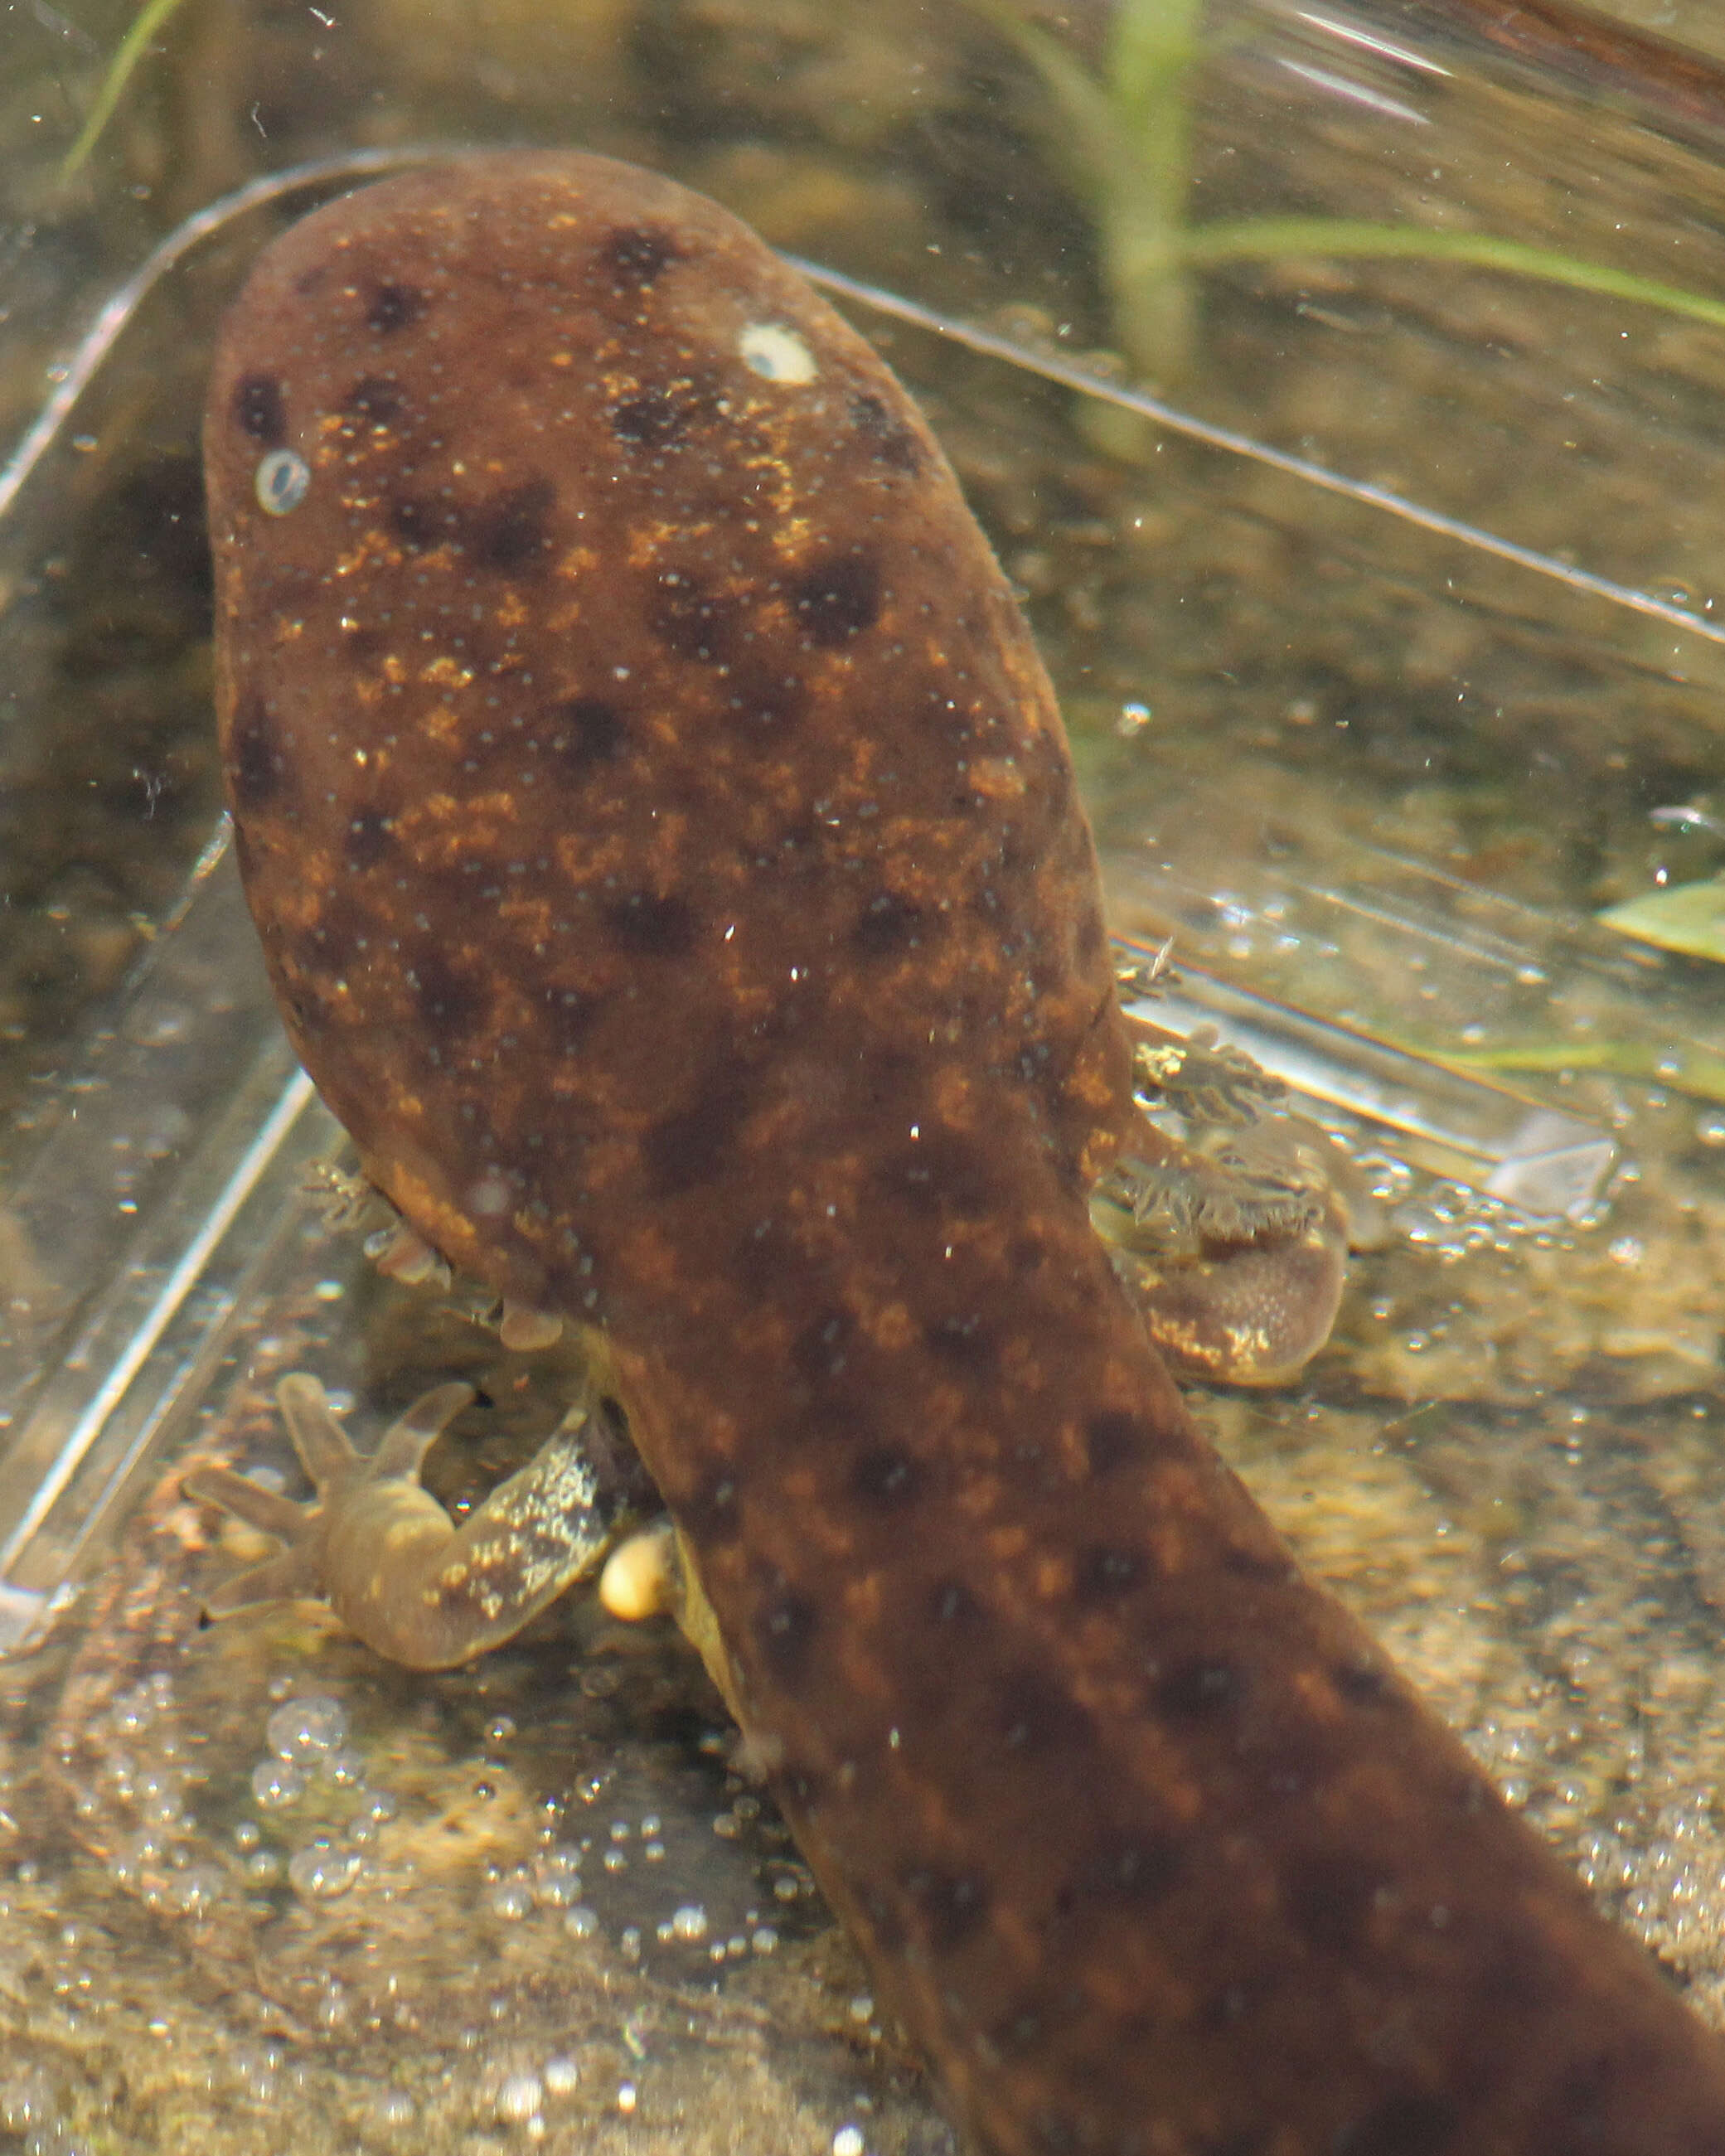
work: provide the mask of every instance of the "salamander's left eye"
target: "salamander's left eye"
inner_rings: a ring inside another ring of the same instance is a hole
[[[284,448],[273,450],[259,462],[254,476],[254,492],[259,506],[269,516],[285,516],[297,507],[306,495],[311,482],[311,471],[305,459],[294,450]]]

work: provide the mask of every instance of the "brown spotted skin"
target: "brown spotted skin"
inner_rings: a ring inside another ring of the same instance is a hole
[[[208,423],[223,743],[249,896],[298,1048],[380,1187],[451,1260],[512,1295],[606,1328],[639,1447],[691,1542],[733,1661],[742,1717],[806,1855],[978,2147],[1148,2156],[1680,2156],[1725,2149],[1722,2056],[1638,1947],[1610,1931],[1332,1599],[1308,1583],[1185,1414],[1087,1220],[1086,1193],[1130,1125],[1129,1085],[1088,836],[1051,692],[1003,580],[926,426],[868,346],[728,215],[664,180],[584,155],[511,155],[417,174],[327,207],[268,251],[222,336]],[[264,515],[254,470],[284,446],[311,466],[300,507]],[[811,379],[768,380],[740,355],[762,324],[807,352]]]

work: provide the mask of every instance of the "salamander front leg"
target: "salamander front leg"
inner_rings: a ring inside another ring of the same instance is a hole
[[[1117,1270],[1139,1301],[1149,1335],[1178,1374],[1199,1380],[1247,1386],[1277,1385],[1291,1380],[1329,1337],[1344,1286],[1349,1236],[1348,1210],[1331,1178],[1322,1134],[1293,1118],[1272,1116],[1236,1130],[1210,1131],[1203,1147],[1173,1139],[1144,1118],[1133,1151],[1106,1175],[1092,1200],[1092,1217],[1111,1246]]]
[[[526,1467],[499,1486],[459,1527],[418,1480],[429,1445],[475,1394],[465,1384],[447,1384],[424,1395],[387,1431],[375,1453],[362,1455],[351,1445],[318,1379],[300,1373],[281,1379],[276,1397],[316,1496],[296,1504],[222,1466],[196,1469],[183,1483],[187,1496],[214,1505],[284,1543],[282,1552],[228,1580],[206,1604],[212,1616],[283,1599],[322,1599],[357,1636],[388,1659],[427,1670],[460,1665],[509,1639],[568,1585],[595,1571],[641,1496],[642,1477],[624,1464],[623,1441],[611,1432],[603,1407],[576,1406]]]

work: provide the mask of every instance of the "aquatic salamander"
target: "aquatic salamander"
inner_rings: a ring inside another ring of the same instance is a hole
[[[518,1306],[587,1327],[716,1625],[729,1698],[808,1860],[976,2147],[1003,2156],[1690,2156],[1725,2150],[1725,2055],[1635,1943],[1613,1931],[1332,1598],[1310,1583],[1186,1412],[1089,1217],[1091,1186],[1138,1137],[1092,851],[1052,692],[1006,585],[922,419],[867,345],[728,214],[667,181],[591,156],[521,153],[418,172],[326,207],[268,249],[221,336],[207,424],[223,742],[244,879],[292,1037],[375,1183],[429,1245]],[[395,1652],[451,1661],[534,1607],[587,1487],[567,1435],[456,1539],[413,1475],[449,1399],[435,1394],[362,1462],[305,1386],[289,1399],[323,1490],[318,1507],[263,1508],[290,1541],[272,1584],[321,1589]]]

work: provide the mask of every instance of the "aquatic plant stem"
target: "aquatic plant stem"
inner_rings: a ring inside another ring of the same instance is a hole
[[[116,108],[136,65],[156,33],[166,24],[182,3],[182,0],[146,0],[126,34],[109,66],[80,131],[60,164],[58,177],[62,186],[69,182],[83,167]]]
[[[1579,290],[1641,304],[1718,327],[1725,327],[1725,300],[1566,253],[1484,233],[1434,231],[1428,228],[1315,217],[1238,220],[1189,228],[1173,239],[1173,262],[1189,266],[1249,259],[1285,260],[1301,256],[1344,259],[1368,257],[1450,262],[1511,273]]]

